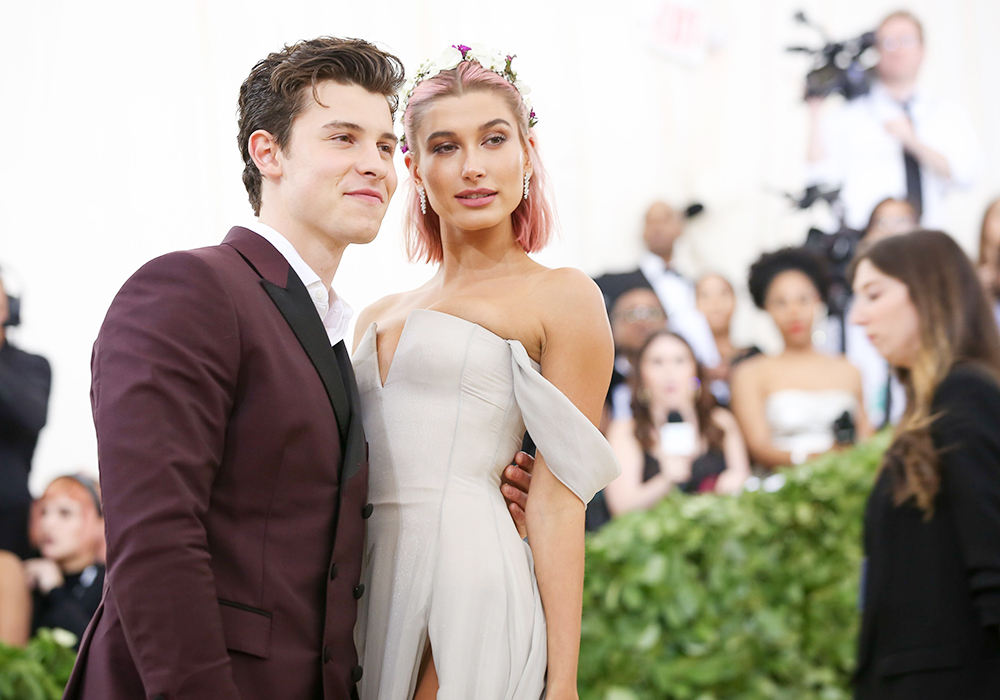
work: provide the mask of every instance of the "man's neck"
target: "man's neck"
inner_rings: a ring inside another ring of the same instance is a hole
[[[903,79],[890,81],[884,80],[881,81],[887,93],[896,101],[902,103],[909,101],[915,94],[917,82],[916,78],[911,79]]]
[[[262,210],[258,220],[276,231],[289,241],[306,264],[318,275],[326,287],[331,287],[346,245],[333,242],[319,234],[305,229],[288,218]]]

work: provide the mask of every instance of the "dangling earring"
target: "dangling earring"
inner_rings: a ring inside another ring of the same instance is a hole
[[[419,199],[421,213],[426,215],[427,211],[427,199],[425,190],[423,186],[417,185],[416,187]]]
[[[524,178],[523,199],[527,200],[529,196],[529,190],[531,174],[525,171]]]
[[[637,393],[637,399],[640,405],[646,406],[649,404],[651,397],[651,393],[649,389],[643,386]]]
[[[701,380],[697,377],[692,377],[692,386],[695,400],[697,401],[700,400],[701,396],[702,385]]]

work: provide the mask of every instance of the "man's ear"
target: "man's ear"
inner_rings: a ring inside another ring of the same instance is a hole
[[[279,178],[282,174],[282,157],[281,150],[272,134],[264,130],[257,130],[251,134],[248,140],[248,149],[250,156],[260,173],[265,177]]]

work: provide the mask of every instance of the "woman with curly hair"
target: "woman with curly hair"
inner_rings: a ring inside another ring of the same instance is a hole
[[[858,648],[857,699],[898,698],[985,700],[1000,697],[1000,392],[1000,335],[972,263],[950,237],[941,232],[919,231],[879,242],[861,254],[854,268],[852,321],[862,326],[880,353],[889,361],[907,392],[907,404],[869,500],[865,516],[864,540],[867,562],[862,588],[862,621]]]
[[[750,291],[756,305],[769,313],[784,341],[784,348],[779,355],[758,355],[740,364],[733,373],[731,406],[743,431],[752,460],[757,464],[769,468],[798,464],[843,444],[868,437],[871,433],[863,406],[861,378],[859,372],[845,358],[826,355],[815,348],[812,340],[813,326],[827,297],[828,277],[822,261],[810,252],[800,248],[786,248],[762,256],[751,268],[749,278]]]

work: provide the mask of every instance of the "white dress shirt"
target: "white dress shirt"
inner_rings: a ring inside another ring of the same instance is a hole
[[[841,187],[841,200],[845,207],[847,227],[864,230],[876,205],[888,197],[906,199],[907,190],[902,144],[885,129],[886,121],[904,117],[904,109],[880,82],[875,82],[869,94],[846,103],[824,116],[821,129],[821,139],[826,156],[822,161],[809,165],[808,183]],[[923,211],[921,227],[948,230],[948,220],[944,200],[945,192],[952,186],[967,188],[974,183],[980,167],[977,143],[968,113],[958,104],[931,99],[918,89],[909,103],[912,124],[920,141],[946,158],[952,175],[950,179],[944,179],[922,163],[920,167]]]
[[[275,229],[260,222],[255,222],[243,226],[256,233],[272,244],[285,259],[306,287],[330,340],[331,346],[343,341],[346,337],[350,320],[353,315],[353,309],[337,295],[332,286],[327,288],[317,273],[307,264],[289,241]]]
[[[705,317],[697,308],[694,287],[690,282],[668,267],[662,258],[652,253],[646,253],[640,259],[639,268],[651,285],[667,315],[669,328],[685,339],[689,344],[699,362],[706,367],[716,367],[721,360],[711,329]]]

